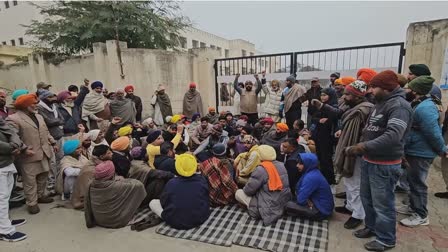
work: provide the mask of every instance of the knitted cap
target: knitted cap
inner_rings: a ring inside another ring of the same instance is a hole
[[[365,95],[367,92],[367,85],[364,81],[358,80],[357,80],[350,84],[351,85],[346,86],[345,91],[350,93],[356,96],[361,96],[359,97],[365,96]]]
[[[434,78],[433,78],[429,76],[419,76],[408,83],[408,87],[413,91],[421,95],[425,95],[429,93],[431,91],[434,81],[435,81]]]
[[[409,66],[409,71],[413,74],[417,76],[427,75],[431,75],[430,69],[429,69],[427,65],[423,64],[413,64]]]
[[[390,70],[385,70],[376,75],[370,82],[370,86],[374,87],[378,87],[386,90],[391,91],[399,87],[398,77],[397,77],[396,73]]]

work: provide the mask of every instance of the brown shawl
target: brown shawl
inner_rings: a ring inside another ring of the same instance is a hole
[[[65,156],[62,158],[60,166],[61,168],[58,174],[57,175],[55,188],[56,192],[60,193],[61,195],[63,192],[64,177],[65,178],[64,170],[69,167],[82,169],[88,162],[88,159],[82,155],[80,155],[79,159],[77,159],[71,156]]]
[[[169,96],[165,93],[163,95],[159,94],[157,95],[157,99],[156,101],[159,105],[162,116],[165,121],[165,119],[167,116],[171,116],[173,115],[172,108]]]
[[[116,98],[110,102],[110,106],[111,112],[112,117],[119,117],[121,118],[121,122],[124,123],[130,122],[135,123],[136,121],[136,110],[134,102],[132,100],[127,98],[121,99]]]
[[[84,207],[84,199],[85,195],[88,190],[89,185],[94,178],[94,176],[95,166],[102,162],[102,161],[97,158],[93,155],[91,158],[84,167],[83,166],[73,188],[73,192],[71,198],[71,202],[74,208],[77,209],[83,209]]]
[[[146,195],[145,186],[139,181],[134,179],[110,180],[103,181],[94,179],[90,185],[85,197],[85,212],[86,226],[90,228],[96,225],[108,228],[120,228],[126,226],[132,218]]]
[[[200,93],[196,90],[195,92],[187,91],[184,96],[183,103],[183,115],[188,116],[186,117],[191,118],[194,113],[198,113],[203,116],[202,103],[202,99]]]
[[[364,126],[373,104],[368,102],[362,102],[356,106],[346,111],[343,115],[341,119],[343,127],[341,135],[338,141],[335,152],[335,165],[337,170],[341,175],[345,177],[349,177],[353,176],[353,174],[356,157],[352,156],[346,156],[344,152],[345,148],[359,143],[362,134],[362,130]]]
[[[291,88],[289,90],[284,96],[284,106],[285,104],[284,111],[285,113],[288,112],[294,102],[303,95],[306,91],[303,87],[298,84],[293,84]]]

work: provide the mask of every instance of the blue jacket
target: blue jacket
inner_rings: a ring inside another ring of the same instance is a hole
[[[176,177],[172,179],[166,184],[163,192],[160,198],[163,210],[162,214],[162,218],[170,226],[177,229],[190,229],[199,226],[207,220],[210,214],[209,205],[209,189],[207,180],[202,175],[196,174],[190,177]]]
[[[441,128],[439,122],[439,114],[437,106],[434,103],[431,98],[427,98],[414,108],[413,121],[410,133],[409,134],[406,139],[405,152],[406,155],[425,158],[434,158],[438,155],[443,153],[447,150],[444,141]]]
[[[304,166],[305,167],[301,178],[297,184],[296,192],[297,198],[297,203],[302,206],[307,206],[307,200],[310,200],[323,216],[327,217],[331,215],[333,211],[334,205],[333,197],[330,186],[318,168],[318,160],[316,155],[311,153],[300,153],[299,156],[301,159]]]

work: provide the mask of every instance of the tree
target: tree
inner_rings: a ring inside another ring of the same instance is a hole
[[[129,48],[140,48],[163,49],[173,48],[179,45],[179,31],[191,25],[189,19],[179,14],[179,5],[174,1],[137,1],[133,2],[127,1],[58,1],[51,4],[33,4],[40,9],[40,14],[44,16],[43,21],[34,20],[28,25],[24,25],[27,29],[26,34],[36,38],[32,43],[35,47],[40,48],[53,53],[69,55],[85,51],[91,51],[95,42],[104,42],[108,40],[116,39],[127,42]]]

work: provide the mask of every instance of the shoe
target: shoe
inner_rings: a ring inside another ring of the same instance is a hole
[[[400,186],[398,184],[395,188],[395,193],[408,193],[408,190],[406,190]]]
[[[339,207],[335,207],[335,211],[339,213],[344,214],[351,215],[352,213],[353,212],[349,210],[344,206],[337,206]]]
[[[346,199],[347,197],[346,192],[340,192],[342,193],[337,193],[336,192],[335,197],[341,199]]]
[[[351,217],[345,222],[344,227],[344,228],[349,229],[354,229],[361,225],[363,222],[363,220]]]
[[[26,234],[19,232],[14,232],[14,233],[6,235],[1,235],[0,233],[0,240],[2,240],[11,242],[15,242],[23,240],[27,238]]]
[[[439,193],[435,193],[434,195],[439,198],[448,199],[448,192],[437,192]]]
[[[40,212],[40,209],[38,205],[37,204],[33,206],[28,206],[28,212],[31,214],[36,214]]]
[[[364,239],[365,238],[370,238],[376,236],[376,234],[368,228],[366,226],[365,228],[358,230],[354,232],[353,233],[354,236],[358,238]]]
[[[399,214],[409,215],[409,216],[414,214],[415,213],[410,206],[406,205],[402,205],[404,206],[398,207],[396,208],[396,212],[401,213]]]
[[[429,221],[428,217],[424,218],[421,218],[418,214],[414,213],[413,215],[407,218],[400,221],[400,225],[401,224],[408,227],[424,226],[429,225]]]
[[[25,224],[26,222],[26,220],[24,219],[18,219],[16,220],[11,220],[11,225],[15,227],[21,226]]]
[[[38,203],[45,204],[51,203],[54,202],[54,199],[50,197],[46,196],[44,196],[38,199]]]
[[[24,193],[22,191],[21,193],[13,191],[11,194],[9,201],[12,202],[16,202],[21,201],[25,199]]]
[[[395,245],[393,246],[386,246],[376,241],[373,241],[366,243],[364,246],[366,250],[371,251],[385,251],[391,249],[395,247]]]

